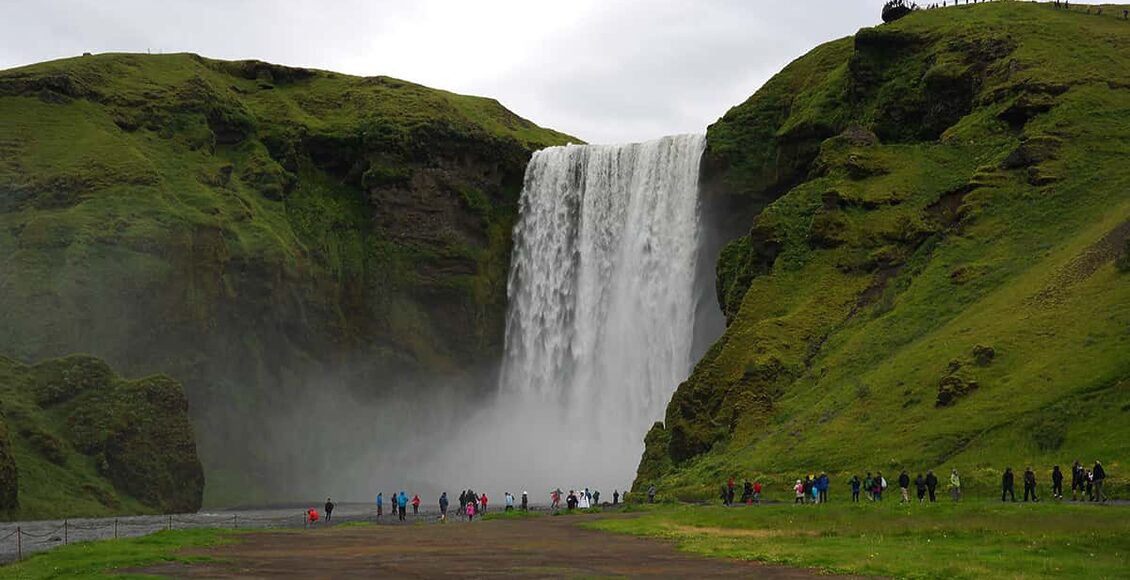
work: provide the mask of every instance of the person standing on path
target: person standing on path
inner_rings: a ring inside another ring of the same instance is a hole
[[[924,477],[920,472],[914,481],[916,489],[916,493],[919,503],[923,503],[925,497],[926,491],[926,482]]]
[[[488,497],[484,492],[479,499],[480,507],[479,511],[484,514],[486,513],[488,504]]]
[[[379,492],[376,498],[377,516],[378,520],[383,514],[383,492]]]
[[[828,500],[829,478],[826,472],[822,472],[817,481],[817,487],[819,491],[819,503],[823,504],[827,502]]]
[[[799,478],[794,486],[795,496],[794,504],[803,504],[805,495],[804,484]]]
[[[874,501],[873,493],[874,485],[874,479],[869,471],[863,481],[863,486],[864,492],[866,496],[869,501]]]
[[[648,489],[647,493],[648,497],[648,503],[655,503],[655,499],[657,490],[653,483]]]
[[[508,512],[513,511],[514,507],[514,497],[508,491],[504,493],[504,504],[505,508],[504,511]]]
[[[854,475],[850,481],[850,485],[852,494],[852,503],[859,503],[859,497],[861,488],[863,484],[858,475]]]
[[[958,472],[955,467],[951,472],[950,485],[950,489],[953,502],[959,502],[961,497],[961,483]]]
[[[445,493],[444,491],[439,499],[439,506],[441,515],[440,517],[441,521],[446,522],[447,518],[447,514],[449,505],[449,502],[446,491]]]
[[[898,479],[901,495],[900,503],[909,503],[910,501],[909,495],[910,477],[904,469],[900,474]]]
[[[471,502],[469,501],[466,505],[465,512],[469,522],[472,522],[476,512],[475,506],[475,502]]]
[[[1015,503],[1014,484],[1014,475],[1010,467],[1007,467],[1002,477],[1002,502],[1006,502],[1006,497],[1011,496],[1011,501]]]
[[[328,497],[324,506],[325,516],[325,520],[328,524],[331,520],[332,516],[332,512],[335,506],[330,497]]]
[[[520,508],[523,512],[528,511],[528,495],[527,491],[523,491],[522,494]]]
[[[407,506],[408,504],[408,498],[405,491],[402,490],[399,494],[397,499],[398,511],[398,515],[399,521],[406,521]]]
[[[936,502],[936,489],[939,483],[939,480],[932,470],[928,470],[926,477],[926,485],[929,497],[929,501],[932,503]]]
[[[754,505],[760,505],[760,499],[762,491],[762,485],[759,481],[755,481],[753,485],[753,501]]]
[[[1091,476],[1094,486],[1094,490],[1093,501],[1105,502],[1107,499],[1102,490],[1104,480],[1106,479],[1105,470],[1099,461],[1096,460]]]
[[[421,501],[418,494],[414,494],[414,495],[411,501],[413,511],[413,515],[418,515],[418,511]]]
[[[1080,462],[1076,460],[1073,465],[1072,470],[1072,487],[1073,497],[1072,501],[1078,501],[1078,493],[1084,489],[1084,478],[1085,472]]]
[[[1024,501],[1028,503],[1030,494],[1033,502],[1039,502],[1036,493],[1036,481],[1034,472],[1030,465],[1026,470],[1023,477],[1024,489]]]
[[[1054,465],[1052,475],[1051,473],[1053,499],[1063,500],[1063,481],[1064,477],[1060,469],[1059,465]]]
[[[617,489],[614,490],[612,506],[617,506],[619,503],[619,499],[620,495]]]

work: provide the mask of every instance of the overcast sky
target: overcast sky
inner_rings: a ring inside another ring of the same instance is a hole
[[[700,132],[730,107],[743,101],[775,72],[819,43],[852,34],[879,21],[881,0],[560,0],[554,3],[535,0],[193,0],[0,0],[0,69],[87,52],[191,52],[222,59],[254,58],[283,64],[319,68],[360,75],[387,75],[457,92],[495,97],[517,114],[591,142],[639,141],[675,133]]]

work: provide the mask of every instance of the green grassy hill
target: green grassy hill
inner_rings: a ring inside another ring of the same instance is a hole
[[[996,486],[1004,466],[1036,466],[1043,486],[1053,465],[1101,460],[1124,494],[1130,466],[1130,91],[1130,24],[1111,6],[1101,15],[1055,9],[1048,3],[992,2],[915,14],[822,46],[796,61],[709,129],[705,182],[710,191],[764,206],[747,235],[726,247],[718,270],[718,293],[729,327],[671,399],[664,422],[651,429],[635,485],[689,497],[711,497],[727,476],[754,476],[782,486],[800,474],[827,470],[841,489],[851,473],[944,470],[956,466],[975,490]]]
[[[0,72],[0,329],[0,353],[26,361],[89,351],[130,376],[163,372],[185,382],[210,482],[209,496],[217,501],[246,501],[288,484],[286,473],[298,460],[279,457],[261,417],[284,415],[290,402],[313,397],[309,379],[348,385],[361,400],[420,383],[426,374],[460,375],[498,357],[502,345],[511,231],[526,162],[534,149],[576,140],[529,123],[490,99],[457,95],[386,77],[364,78],[250,61],[226,63],[193,55],[108,54],[67,59]]]
[[[0,513],[11,519],[100,516],[126,513],[185,512],[200,508],[205,480],[187,413],[187,400],[180,384],[165,376],[154,376],[134,381],[119,379],[104,362],[89,356],[75,355],[28,366],[0,356]]]

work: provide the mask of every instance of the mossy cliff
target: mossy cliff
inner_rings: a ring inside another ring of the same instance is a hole
[[[165,372],[185,382],[209,472],[227,465],[244,474],[251,487],[281,480],[263,466],[287,462],[263,457],[272,437],[255,420],[310,392],[310,377],[354,385],[360,398],[378,396],[394,386],[418,384],[423,374],[460,375],[497,358],[501,350],[511,230],[526,162],[534,149],[572,140],[517,117],[494,100],[452,94],[385,77],[363,78],[252,61],[224,62],[188,55],[107,54],[56,61],[0,72],[0,328],[0,352],[24,361],[90,351],[129,375]],[[225,497],[245,500],[253,491],[240,484]]]
[[[204,491],[204,476],[195,445],[186,396],[180,384],[162,374],[133,381],[119,379],[103,361],[81,354],[28,366],[0,356],[0,511],[6,518],[25,519],[110,515],[122,513],[187,512],[199,509]]]
[[[705,497],[729,476],[757,476],[772,484],[821,469],[835,474],[962,469],[973,487],[995,485],[1004,466],[1036,466],[1045,484],[1051,465],[1103,460],[1109,474],[1126,483],[1130,446],[1130,266],[1130,24],[1109,9],[1102,16],[1027,3],[994,2],[912,14],[896,23],[862,30],[854,37],[831,42],[797,60],[709,129],[704,180],[709,192],[762,207],[748,233],[723,250],[717,272],[718,297],[729,326],[673,396],[664,419],[648,434],[635,488],[656,483],[669,494]]]

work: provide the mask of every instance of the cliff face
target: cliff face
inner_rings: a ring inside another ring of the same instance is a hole
[[[652,484],[685,496],[707,496],[726,476],[757,476],[770,483],[814,471],[965,469],[973,486],[995,481],[1002,466],[1125,459],[1125,414],[1130,405],[1130,286],[1126,277],[1130,234],[1130,172],[1122,160],[1130,149],[1130,59],[1130,27],[1119,19],[1020,3],[999,2],[923,12],[818,48],[795,62],[709,129],[704,181],[708,192],[765,207],[744,236],[723,249],[717,270],[718,297],[729,327],[674,395],[665,417],[649,434],[635,487]]]
[[[99,355],[127,374],[163,372],[185,381],[207,467],[237,466],[261,483],[271,479],[263,451],[272,439],[255,420],[309,389],[309,376],[334,376],[365,398],[419,383],[425,374],[460,375],[497,358],[501,349],[510,235],[526,162],[532,150],[570,140],[515,116],[493,100],[456,95],[389,78],[363,78],[254,62],[222,62],[186,55],[122,55],[81,57],[0,72],[0,255],[5,256],[0,282],[0,351],[26,361],[78,351]]]
[[[200,509],[205,477],[197,453],[185,395],[179,383],[160,375],[133,381],[121,380],[100,360],[82,354],[28,366],[0,357],[0,411],[0,505],[8,518],[23,519],[90,516],[144,512],[184,513]]]

